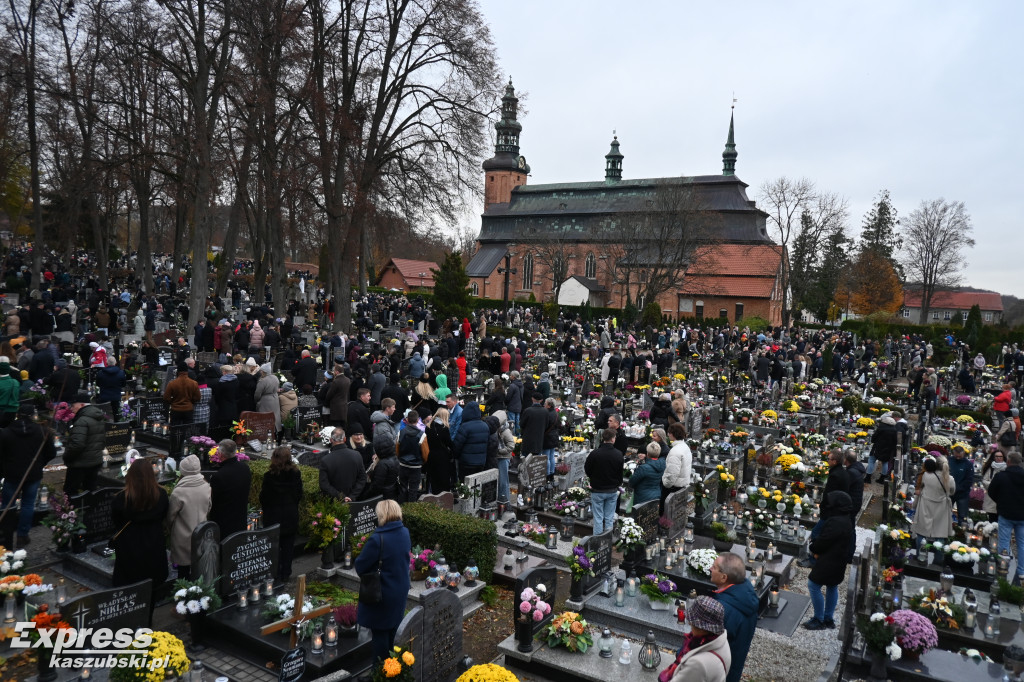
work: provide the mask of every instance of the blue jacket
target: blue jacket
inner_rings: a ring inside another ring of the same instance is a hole
[[[739,682],[756,628],[758,617],[759,601],[753,586],[745,580],[740,583],[732,585],[727,589],[714,595],[715,599],[723,605],[725,613],[725,627],[732,657],[726,682]]]
[[[425,367],[425,363],[419,352],[415,352],[409,362],[409,375],[415,379],[419,379],[423,374]]]
[[[950,496],[955,499],[966,499],[969,495],[973,483],[974,473],[973,463],[965,456],[962,460],[955,456],[951,456],[947,460],[951,477],[952,477],[956,484],[956,491]]]
[[[411,586],[409,571],[409,554],[411,550],[410,533],[401,521],[393,521],[376,529],[355,561],[355,571],[360,575],[375,571],[380,560],[381,574],[382,602],[372,605],[359,603],[356,621],[361,625],[373,629],[390,629],[397,628],[404,616],[408,593]]]
[[[641,464],[637,466],[629,481],[630,486],[634,489],[634,505],[653,500],[661,499],[661,480],[666,467],[666,461],[663,457],[657,459],[647,459]]]
[[[450,434],[453,439],[456,437],[463,420],[463,407],[457,404],[450,413],[449,418],[449,428]]]
[[[482,466],[486,463],[488,442],[490,431],[486,423],[482,420],[478,403],[470,402],[465,405],[462,415],[462,422],[458,430],[458,434],[453,439],[454,451],[461,463],[472,466]]]
[[[96,374],[96,383],[99,388],[98,396],[100,402],[111,402],[113,411],[116,420],[120,418],[119,405],[122,389],[126,382],[126,376],[124,371],[119,367],[115,365],[102,368]]]

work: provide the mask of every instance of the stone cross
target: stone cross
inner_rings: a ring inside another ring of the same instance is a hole
[[[299,631],[302,624],[311,619],[327,614],[334,608],[330,605],[322,606],[304,614],[302,610],[306,585],[306,575],[299,575],[295,598],[295,606],[291,616],[264,626],[260,630],[261,635],[265,636],[291,627],[290,648],[296,648]]]

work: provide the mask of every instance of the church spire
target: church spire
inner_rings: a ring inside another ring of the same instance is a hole
[[[522,126],[517,119],[518,100],[510,77],[502,99],[501,120],[496,124],[497,138],[495,148],[495,154],[504,152],[519,156],[519,137],[522,130]]]
[[[623,156],[619,150],[619,144],[617,138],[613,130],[613,139],[608,154],[606,154],[606,169],[605,182],[619,182],[622,178],[622,162]]]
[[[722,156],[723,160],[723,175],[728,176],[734,176],[735,172],[736,160],[738,155],[735,148],[734,133],[734,115],[731,111],[730,118],[730,122],[728,136]]]

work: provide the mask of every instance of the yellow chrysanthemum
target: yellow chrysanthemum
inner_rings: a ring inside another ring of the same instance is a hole
[[[398,659],[391,657],[388,658],[383,661],[383,670],[386,677],[396,677],[402,672],[402,666]]]
[[[402,660],[406,665],[411,666],[415,663],[415,658],[412,652],[407,651],[402,654]]]

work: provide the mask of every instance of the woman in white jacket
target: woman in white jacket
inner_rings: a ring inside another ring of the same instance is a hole
[[[669,494],[685,488],[691,483],[692,469],[692,454],[685,441],[686,430],[682,421],[670,425],[668,433],[672,444],[666,459],[666,467],[662,477],[661,513],[664,514],[664,502]]]

